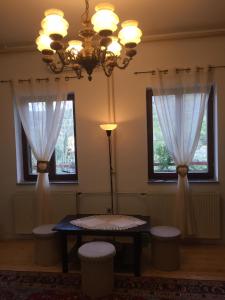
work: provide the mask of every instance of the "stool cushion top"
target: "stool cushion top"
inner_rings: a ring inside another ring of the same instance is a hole
[[[56,225],[54,224],[45,224],[47,225],[42,225],[34,228],[32,232],[33,232],[34,235],[45,236],[50,236],[56,234],[56,232],[51,229]]]
[[[116,251],[114,245],[111,244],[111,243],[100,241],[96,241],[94,242],[90,242],[86,243],[79,248],[78,251],[80,258],[85,259],[99,260],[111,257],[115,255]]]
[[[169,226],[155,226],[150,229],[151,234],[156,237],[167,238],[173,238],[177,237],[181,235],[181,231],[178,228]]]

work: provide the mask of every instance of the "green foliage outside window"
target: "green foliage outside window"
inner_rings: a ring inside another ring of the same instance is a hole
[[[170,171],[169,167],[171,166],[173,162],[171,157],[166,147],[166,146],[161,143],[156,146],[155,153],[154,153],[155,155],[154,160],[158,162],[158,169],[160,169],[162,171],[166,171],[166,172]]]

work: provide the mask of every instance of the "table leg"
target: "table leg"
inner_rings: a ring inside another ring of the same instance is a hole
[[[141,259],[142,243],[141,234],[136,234],[134,237],[134,275],[136,276],[140,276],[141,274]]]
[[[78,234],[77,237],[77,244],[76,242],[77,246],[77,250],[81,245],[82,243],[82,236]]]
[[[63,273],[67,273],[68,271],[68,257],[67,240],[67,234],[62,232],[61,235],[61,242],[62,258],[62,271]]]

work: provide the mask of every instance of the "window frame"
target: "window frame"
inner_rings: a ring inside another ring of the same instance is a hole
[[[151,180],[161,180],[165,181],[170,180],[174,180],[178,178],[177,172],[169,172],[171,173],[163,172],[154,172],[154,160],[153,137],[153,112],[152,108],[153,98],[153,92],[152,88],[146,88],[146,100],[147,122],[147,133],[148,155],[148,178],[151,182]],[[203,180],[214,179],[214,120],[214,86],[211,86],[208,102],[207,109],[207,141],[208,151],[207,155],[208,165],[208,172],[201,173],[193,172],[188,173],[188,178],[192,180]]]
[[[64,175],[60,174],[56,174],[55,155],[55,150],[53,153],[51,158],[49,162],[49,181],[51,182],[62,181],[68,182],[66,181],[78,181],[78,171],[77,158],[76,127],[75,103],[75,97],[74,93],[69,93],[67,96],[67,100],[72,100],[73,102],[73,110],[74,130],[74,134],[75,156],[75,174],[66,174]],[[37,175],[31,174],[30,175],[31,163],[31,153],[29,144],[27,140],[25,132],[21,122],[21,133],[22,147],[23,169],[23,177],[24,181],[33,182],[37,181]]]

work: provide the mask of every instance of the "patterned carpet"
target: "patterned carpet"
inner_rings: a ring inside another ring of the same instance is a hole
[[[118,275],[115,278],[115,288],[112,295],[103,299],[106,300],[190,300],[225,300],[225,281],[194,280],[180,279],[174,279],[146,277],[138,277]],[[0,271],[0,300],[86,300],[89,299],[81,294],[80,287],[81,280],[78,274],[47,273],[31,272],[4,271]]]

